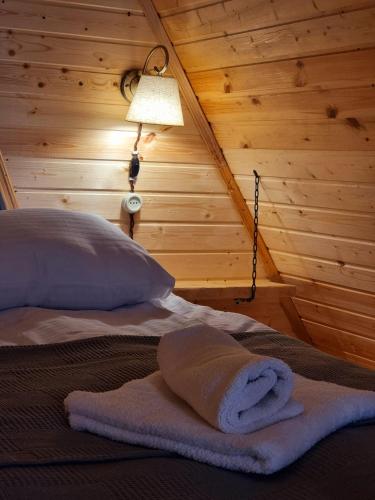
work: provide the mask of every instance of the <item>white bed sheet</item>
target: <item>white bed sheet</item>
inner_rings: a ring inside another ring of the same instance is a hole
[[[219,311],[203,306],[193,304],[171,293],[166,299],[131,306],[123,307],[110,311],[89,310],[85,311],[57,310],[29,307],[16,308],[0,312],[0,346],[9,345],[24,345],[47,344],[107,335],[161,336],[168,332],[199,323],[203,323],[223,330],[229,333],[273,330],[265,325],[244,315]]]

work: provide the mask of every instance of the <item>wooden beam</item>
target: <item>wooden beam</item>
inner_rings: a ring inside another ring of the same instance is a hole
[[[179,83],[180,90],[196,125],[209,151],[212,155],[226,185],[229,193],[237,208],[244,224],[251,237],[252,237],[254,229],[254,222],[252,216],[237,184],[209,123],[199,103],[173,46],[162,24],[159,16],[153,2],[148,0],[141,0],[141,5],[158,41],[167,47],[170,58],[170,67]],[[280,281],[279,274],[266,245],[261,235],[258,235],[258,249],[263,262],[268,277],[276,281]]]
[[[293,329],[293,331],[298,338],[310,344],[313,344],[312,340],[303,322],[300,317],[295,305],[291,297],[280,297],[280,304],[285,314],[289,320]]]
[[[5,163],[1,151],[0,152],[0,197],[6,209],[18,208],[18,205],[13,187],[5,166]]]

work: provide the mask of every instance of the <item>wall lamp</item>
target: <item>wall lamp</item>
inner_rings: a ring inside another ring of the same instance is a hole
[[[161,44],[151,50],[145,61],[143,70],[135,69],[128,71],[123,75],[120,86],[121,94],[131,104],[125,120],[138,123],[138,130],[132,153],[129,169],[129,181],[131,192],[124,198],[122,206],[130,215],[130,222],[129,235],[133,237],[134,220],[133,214],[141,208],[142,198],[134,192],[134,187],[140,168],[138,145],[141,136],[143,124],[183,126],[184,123],[177,80],[175,78],[163,76],[167,69],[169,61],[169,54],[167,48]],[[151,71],[147,70],[150,62],[156,51],[162,51],[164,56],[164,64],[160,67],[154,65]]]

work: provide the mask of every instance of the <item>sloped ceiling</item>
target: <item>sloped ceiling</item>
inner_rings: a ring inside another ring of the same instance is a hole
[[[249,176],[254,166],[261,175],[261,232],[283,279],[299,286],[295,304],[314,343],[329,352],[374,366],[375,354],[375,204],[375,1],[365,0],[223,0],[154,0],[155,5],[177,53],[245,198],[252,204]]]

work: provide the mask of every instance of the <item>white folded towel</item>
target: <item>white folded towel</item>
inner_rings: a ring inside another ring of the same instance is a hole
[[[173,392],[182,398],[202,417],[213,426],[224,432],[231,433],[246,433],[254,431],[282,419],[294,417],[303,411],[303,406],[291,398],[295,376],[288,365],[278,359],[252,354],[230,336],[214,328],[198,325],[167,334],[161,339],[158,350],[158,361],[164,380]]]
[[[223,433],[205,422],[202,418],[168,388],[159,371],[144,379],[132,381],[113,391],[102,393],[93,393],[77,391],[70,394],[65,401],[71,427],[79,431],[88,431],[119,441],[172,451],[188,458],[233,470],[269,474],[277,471],[290,464],[323,438],[341,427],[358,420],[375,418],[375,392],[361,391],[329,383],[313,381],[296,375],[293,397],[304,405],[304,412],[297,417],[279,422],[257,431],[243,435]]]

